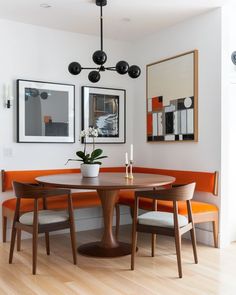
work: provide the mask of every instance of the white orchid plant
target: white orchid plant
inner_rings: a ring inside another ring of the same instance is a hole
[[[84,163],[85,164],[97,164],[101,165],[102,164],[100,160],[108,157],[106,156],[102,156],[103,150],[101,149],[95,149],[95,138],[98,137],[98,129],[97,129],[93,127],[90,127],[86,129],[81,131],[80,136],[81,139],[83,139],[84,146],[84,150],[82,151],[77,151],[76,154],[79,158],[80,159],[68,159],[67,163],[66,164],[70,161],[80,161]],[[93,141],[93,149],[90,155],[86,150],[87,146],[87,142],[86,139],[87,137],[91,137]]]

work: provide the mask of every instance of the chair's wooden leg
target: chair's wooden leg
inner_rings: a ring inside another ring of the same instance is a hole
[[[7,230],[7,218],[6,216],[2,216],[2,240],[4,244],[6,242]]]
[[[37,260],[37,255],[38,239],[38,231],[37,229],[35,230],[34,228],[33,234],[32,249],[33,255],[32,260],[33,258],[32,263],[32,272],[34,276],[36,274]]]
[[[152,257],[156,256],[155,255],[156,241],[156,234],[152,234]]]
[[[73,262],[76,266],[77,262],[77,257],[76,242],[75,225],[73,209],[73,205],[71,195],[69,192],[68,197],[68,204],[69,222],[70,231],[71,243],[73,259]]]
[[[70,225],[70,232],[71,242],[72,252],[73,258],[73,262],[76,266],[77,262],[77,256],[76,243],[76,239],[75,228],[74,223],[73,221]]]
[[[179,234],[175,234],[175,241],[176,251],[177,259],[178,269],[179,277],[182,278],[182,269],[181,254],[181,236]]]
[[[47,255],[50,255],[50,245],[49,232],[45,232],[45,237],[46,251]]]
[[[131,216],[132,214],[133,219],[132,228],[132,244],[131,261],[131,270],[134,270],[135,259],[137,243],[137,227],[138,219],[139,201],[139,197],[137,196],[135,196],[135,199],[134,208],[130,209],[132,210]]]
[[[33,224],[33,228],[32,237],[33,235],[32,242],[32,272],[34,276],[36,274],[37,260],[38,241],[38,234],[39,228],[38,217],[39,203],[39,199],[37,198],[35,198],[34,203],[34,211]]]
[[[15,245],[16,235],[17,231],[13,223],[11,237],[10,247],[9,260],[9,264],[11,264],[12,263],[14,250]]]
[[[175,243],[177,259],[178,269],[179,277],[182,278],[182,270],[181,253],[181,236],[179,228],[178,213],[178,203],[177,201],[173,201],[174,217],[174,231]],[[188,208],[192,205],[187,204]]]
[[[134,214],[134,209],[131,205],[130,208],[130,214],[133,220]]]
[[[21,249],[21,231],[19,228],[17,231],[17,251],[20,251]]]
[[[131,270],[134,270],[135,258],[136,253],[137,241],[137,236],[136,225],[134,230],[133,228],[132,239],[132,245],[131,260]]]
[[[115,230],[116,239],[118,239],[120,228],[120,205],[118,204],[117,203],[115,207],[116,213],[116,232]]]
[[[213,226],[213,230],[214,246],[216,248],[218,248],[218,238],[219,232],[218,234],[219,230],[219,225],[218,218],[217,218],[212,222]]]
[[[196,237],[195,228],[193,227],[194,228],[190,230],[191,239],[192,243],[194,258],[195,263],[197,264],[198,262],[197,250],[196,241]]]

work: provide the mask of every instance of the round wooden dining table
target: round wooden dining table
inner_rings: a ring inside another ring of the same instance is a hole
[[[133,179],[126,179],[124,173],[100,173],[98,177],[92,178],[88,178],[84,177],[80,174],[74,173],[70,174],[65,174],[37,177],[36,181],[44,185],[55,187],[75,189],[83,189],[96,190],[101,201],[103,213],[104,225],[103,234],[101,240],[96,242],[84,244],[78,248],[78,252],[82,254],[97,257],[115,257],[127,255],[131,253],[131,245],[117,240],[112,231],[113,216],[115,204],[117,203],[118,199],[119,190],[129,189],[152,188],[174,183],[175,178],[170,176],[151,174],[146,174],[138,173],[133,175]]]

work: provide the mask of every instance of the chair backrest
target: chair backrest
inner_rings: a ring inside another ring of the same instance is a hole
[[[24,198],[33,199],[49,197],[57,196],[62,195],[68,195],[70,194],[70,190],[68,189],[48,188],[37,186],[27,184],[19,182],[13,181],[13,183],[12,183],[16,198]]]
[[[169,189],[148,191],[136,191],[135,195],[136,199],[138,197],[150,198],[156,200],[177,201],[184,201],[191,200],[193,197],[194,192],[196,184],[197,183],[191,183],[189,184],[180,186]]]

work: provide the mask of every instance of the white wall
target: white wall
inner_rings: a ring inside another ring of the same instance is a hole
[[[91,36],[82,35],[60,31],[14,22],[4,20],[0,20],[0,38],[1,42],[0,67],[0,168],[7,170],[19,170],[65,168],[65,163],[67,159],[73,157],[75,152],[81,148],[79,138],[81,119],[81,86],[90,85],[87,78],[88,72],[84,72],[77,76],[70,75],[67,69],[70,62],[75,61],[80,61],[83,66],[94,66],[92,59],[93,52],[98,49],[100,45],[99,38]],[[7,110],[4,106],[3,96],[4,84],[11,84],[14,89],[14,97],[16,97],[15,91],[16,79],[25,79],[41,81],[46,81],[75,84],[76,88],[75,104],[76,126],[76,144],[48,144],[26,143],[16,143],[16,99],[13,103],[13,108]],[[124,156],[125,152],[132,141],[132,117],[133,95],[133,81],[126,76],[121,76],[111,72],[106,72],[102,74],[101,81],[95,86],[127,89],[127,143],[116,145],[109,144],[100,146],[104,149],[104,154],[108,156],[104,161],[104,165],[109,166],[121,165],[124,161]],[[105,40],[104,45],[108,58],[107,65],[114,66],[117,61],[125,59],[132,63],[134,61],[130,52],[130,44],[127,42]],[[80,228],[96,227],[102,223],[96,218],[101,216],[100,210],[87,210],[86,214],[89,224],[87,227],[85,223],[80,224]],[[67,164],[67,167],[78,167],[78,162]],[[1,194],[1,201],[7,198],[9,194]],[[90,215],[94,218],[90,220]]]
[[[155,35],[148,37],[135,45],[136,49],[136,56],[144,71],[146,65],[162,59],[195,49],[199,50],[199,126],[199,141],[196,143],[192,142],[170,143],[146,143],[146,102],[145,75],[143,75],[135,88],[134,101],[135,99],[134,120],[135,165],[152,167],[198,171],[220,171],[221,164],[220,160],[221,152],[221,113],[220,109],[221,99],[221,13],[219,9],[206,14],[201,15],[192,19],[161,31]],[[220,206],[220,197],[199,196],[200,199],[209,200]],[[210,242],[211,235],[203,232],[199,237],[205,242]],[[202,229],[211,230],[211,227],[201,226]]]
[[[235,187],[236,172],[235,168],[236,164],[236,141],[235,137],[236,131],[236,119],[235,115],[236,101],[236,66],[231,61],[231,55],[233,51],[236,51],[236,37],[235,28],[236,24],[235,15],[236,5],[231,4],[224,7],[222,11],[222,100],[221,104],[222,114],[222,141],[221,139],[222,151],[221,155],[222,161],[222,194],[224,197],[221,207],[222,219],[222,233],[224,233],[224,239],[225,245],[229,244],[232,241],[236,241],[236,216],[235,212],[236,208]]]
[[[0,106],[0,113],[1,119],[0,132],[1,136],[0,143],[0,149],[1,159],[0,166],[5,169],[15,169],[62,168],[67,158],[72,156],[81,146],[78,141],[78,137],[80,130],[81,116],[80,87],[84,85],[90,85],[87,78],[88,72],[84,72],[78,76],[74,76],[70,75],[67,69],[70,61],[81,61],[82,65],[87,66],[94,66],[92,59],[92,54],[100,45],[98,38],[89,36],[48,29],[19,23],[0,20],[0,37],[2,46],[0,58],[0,97],[3,98],[3,87],[4,83],[10,83],[15,87],[15,80],[19,78],[46,81],[76,84],[76,144],[34,144],[16,143],[16,100],[13,109],[7,109],[3,107],[3,100]],[[102,76],[101,81],[95,86],[108,87],[125,88],[127,91],[127,117],[132,118],[132,110],[133,88],[132,81],[126,76],[120,76],[112,72],[105,72]],[[106,165],[118,165],[123,162],[123,154],[132,140],[132,119],[127,122],[127,144],[123,145],[103,145],[104,151],[109,157],[104,163]],[[129,53],[129,43],[114,41],[105,41],[104,45],[108,56],[108,64],[115,65],[118,60],[123,59],[132,60],[132,56]],[[4,149],[11,149],[12,153],[11,157],[4,156]],[[119,150],[116,157],[111,156]]]

